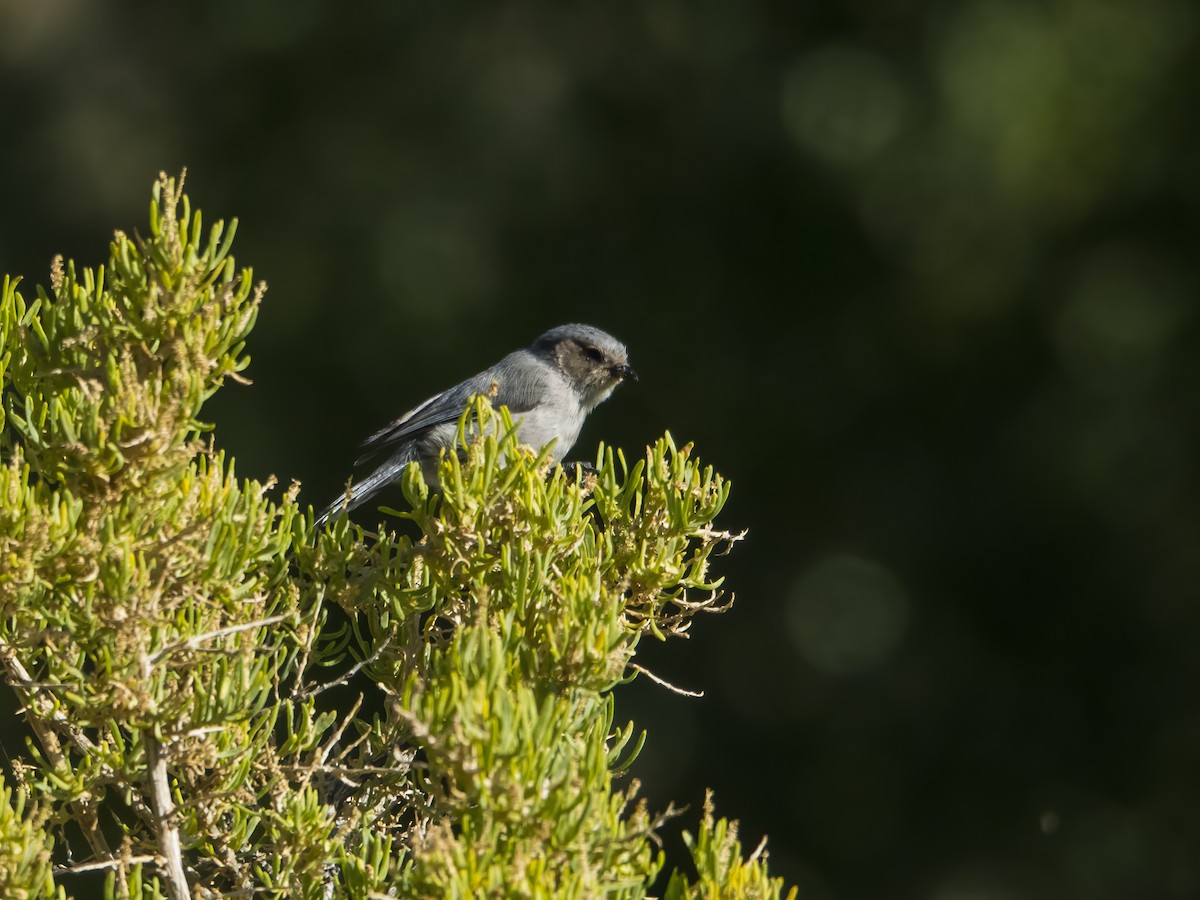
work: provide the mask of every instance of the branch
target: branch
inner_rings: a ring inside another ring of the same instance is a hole
[[[355,664],[345,673],[337,679],[331,682],[317,684],[294,693],[299,699],[307,699],[318,695],[329,689],[348,684],[359,672],[379,659],[391,643],[393,635],[389,633],[369,655]]]
[[[167,896],[172,900],[189,900],[190,893],[182,858],[182,849],[178,827],[175,820],[175,808],[171,798],[167,764],[161,742],[151,726],[143,731],[143,739],[146,753],[148,797],[154,817],[162,868],[165,876]],[[151,659],[142,655],[142,674],[148,684],[151,679]]]
[[[34,714],[26,717],[51,761],[56,767],[67,765],[57,735],[46,727],[47,721],[63,733],[80,754],[94,758],[98,755],[98,747],[81,729],[69,721],[61,709],[55,708],[42,697],[34,695],[36,690],[44,690],[45,686],[34,681],[9,645],[0,643],[0,658],[8,675],[8,682],[26,710],[32,710]],[[144,820],[149,822],[152,816],[137,790],[107,764],[101,764],[100,771],[101,777],[130,792],[132,809]],[[103,834],[96,833],[103,846],[99,846],[89,837],[89,843],[98,855],[111,856],[111,851],[104,842]]]
[[[171,900],[189,900],[190,894],[182,859],[182,850],[179,832],[174,820],[175,809],[171,800],[166,761],[159,739],[148,730],[143,734],[147,758],[149,799],[155,816],[161,857],[161,864],[164,870],[167,892]]]
[[[33,713],[25,716],[53,767],[60,772],[70,771],[70,767],[54,729],[47,726],[47,719],[66,732],[72,743],[83,753],[90,755],[95,753],[95,745],[77,728],[71,724],[61,710],[54,709],[45,698],[34,694],[33,680],[8,644],[0,643],[0,658],[8,674],[8,681],[25,708]],[[93,852],[100,857],[111,858],[113,854],[96,822],[96,812],[89,800],[79,800],[71,803],[80,813],[81,829]],[[84,827],[84,822],[90,822],[93,827]]]
[[[262,619],[214,630],[193,636],[165,647],[150,656],[148,662],[152,664],[156,663],[165,656],[173,652],[184,649],[195,650],[199,649],[202,644],[213,639],[279,623],[291,617],[284,615],[276,615]]]

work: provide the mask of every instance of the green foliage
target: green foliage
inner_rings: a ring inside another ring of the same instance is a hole
[[[726,608],[707,565],[738,537],[713,528],[729,486],[666,435],[631,467],[620,452],[600,448],[597,476],[575,480],[517,441],[509,414],[479,398],[460,424],[460,452],[444,459],[437,494],[412,466],[402,481],[408,504],[370,536],[343,518],[318,531],[291,491],[235,477],[232,463],[203,440],[202,403],[248,363],[242,350],[264,292],[228,255],[233,229],[218,224],[205,236],[178,183],[164,177],[155,190],[148,238],[115,235],[108,265],[93,272],[55,263],[51,287],[29,304],[7,279],[0,308],[0,504],[0,662],[31,726],[24,753],[12,747],[17,805],[0,807],[11,884],[50,890],[49,848],[65,847],[59,881],[103,868],[109,895],[183,898],[194,890],[306,897],[367,897],[391,890],[425,896],[642,897],[665,862],[651,841],[661,821],[636,800],[637,783],[618,783],[645,736],[614,723],[612,689],[641,669],[632,662],[640,639],[684,634],[696,613]],[[700,882],[672,875],[677,895],[776,896],[761,858],[743,864],[733,834],[707,814],[695,850]],[[26,798],[37,798],[37,816],[21,818]]]
[[[31,816],[26,814],[26,796],[20,792],[15,795],[0,777],[0,895],[15,900],[38,897],[65,897],[62,887],[55,887],[50,864],[53,842],[41,829],[40,816],[36,809]]]
[[[784,894],[782,880],[769,878],[764,850],[765,842],[747,859],[743,859],[741,846],[737,834],[738,823],[723,819],[714,820],[711,794],[706,798],[700,832],[694,837],[685,830],[684,839],[690,851],[699,876],[695,882],[690,882],[677,871],[672,874],[664,900],[705,900],[728,897],[749,898],[777,898]],[[794,900],[798,891],[794,887],[785,895],[788,900]]]

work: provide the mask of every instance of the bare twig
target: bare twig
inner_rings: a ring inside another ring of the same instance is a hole
[[[180,650],[197,650],[204,643],[213,639],[279,623],[291,617],[284,615],[277,615],[262,619],[214,630],[190,637],[185,640],[166,646],[150,656],[147,662],[152,665],[167,655]]]
[[[94,743],[76,727],[69,722],[61,710],[51,708],[46,699],[36,695],[36,691],[47,686],[34,681],[8,645],[0,644],[0,657],[9,676],[9,682],[21,700],[23,706],[34,711],[37,715],[29,719],[30,723],[41,742],[46,744],[42,733],[48,721],[65,732],[69,740],[81,753],[94,754],[97,749]],[[57,737],[53,743],[58,746]]]
[[[334,747],[361,707],[364,698],[361,692],[340,724],[321,747],[314,751],[314,766],[321,766],[325,764]]]
[[[331,688],[345,685],[363,669],[379,659],[391,643],[393,635],[389,633],[368,656],[358,662],[340,677],[330,682],[315,685],[304,690],[300,694],[301,698],[306,699],[316,696]]]
[[[98,748],[80,729],[68,720],[62,710],[52,708],[45,698],[35,696],[35,692],[63,686],[35,682],[9,647],[0,644],[0,656],[8,675],[8,680],[26,710],[32,710],[34,714],[27,719],[53,764],[57,766],[65,761],[57,735],[46,731],[47,722],[63,733],[78,752],[94,758],[98,753]],[[146,822],[152,821],[152,814],[135,786],[131,785],[109,765],[102,764],[99,771],[104,780],[129,791],[131,808]],[[102,849],[93,845],[93,850],[100,854],[112,854],[106,846]]]
[[[757,847],[747,859],[747,863],[751,863],[755,861],[764,854],[767,844],[767,837],[764,835]]]
[[[149,855],[142,856],[120,857],[69,866],[60,866],[55,868],[54,873],[60,875],[82,874],[86,872],[119,867],[125,865],[134,865],[155,862],[156,857]]]
[[[651,839],[657,846],[662,847],[662,841],[657,832],[667,822],[682,815],[688,811],[688,806],[677,807],[671,802],[666,809],[654,816],[645,828],[635,830],[625,834],[618,838],[610,838],[601,843],[608,844],[628,843],[645,839]],[[640,787],[639,783],[634,780],[627,795],[627,803]]]
[[[319,635],[318,621],[319,622],[323,604],[319,601],[313,603],[311,615],[305,623],[307,628],[304,632],[305,638],[302,645],[299,658],[293,670],[298,674],[290,692],[294,698],[311,696],[303,691],[303,682],[307,672],[314,644]]]
[[[630,663],[631,668],[649,678],[654,682],[678,694],[689,697],[696,698],[704,697],[703,691],[691,691],[678,687],[655,675],[647,669],[635,663]]]

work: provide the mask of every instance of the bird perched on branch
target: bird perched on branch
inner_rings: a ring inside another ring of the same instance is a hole
[[[318,524],[362,504],[400,476],[411,461],[420,463],[426,482],[436,486],[439,451],[453,447],[459,420],[473,395],[487,395],[495,407],[506,406],[515,421],[520,442],[539,450],[554,440],[553,460],[558,463],[574,443],[587,414],[610,395],[621,381],[638,378],[628,363],[626,346],[607,333],[589,325],[568,324],[546,331],[530,347],[515,351],[491,367],[449,389],[435,395],[367,438],[355,466],[383,458],[374,470],[328,506],[317,519]]]

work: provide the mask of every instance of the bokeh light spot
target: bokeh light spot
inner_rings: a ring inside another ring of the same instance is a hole
[[[818,51],[801,59],[785,74],[781,94],[782,117],[787,131],[801,148],[826,162],[843,165],[860,163],[875,157],[890,144],[900,130],[907,105],[906,95],[890,65],[880,57],[856,47],[836,46]]]
[[[1042,834],[1049,836],[1054,834],[1060,829],[1062,822],[1059,814],[1056,810],[1048,809],[1042,812],[1039,818],[1039,828]]]
[[[486,106],[503,120],[521,128],[535,127],[551,116],[566,94],[569,84],[566,72],[550,58],[531,54],[502,59],[486,71],[487,77],[480,82],[480,89]]]
[[[848,675],[871,669],[883,663],[900,643],[908,620],[908,600],[899,582],[888,570],[873,562],[856,556],[840,555],[819,562],[797,580],[791,590],[787,612],[788,625],[795,645],[806,660],[817,669],[832,675]]]
[[[1068,298],[1055,326],[1057,345],[1064,368],[1078,382],[1093,389],[1123,393],[1135,392],[1153,383],[1165,354],[1165,347],[1177,333],[1187,309],[1187,291],[1179,274],[1147,255],[1130,248],[1108,247],[1083,262],[1068,291]]]

